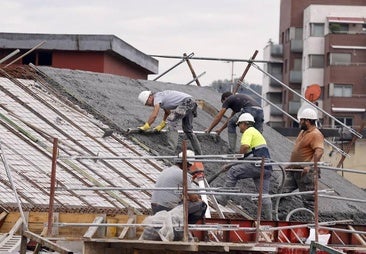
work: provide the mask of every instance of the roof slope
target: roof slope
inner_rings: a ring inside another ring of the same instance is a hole
[[[126,159],[114,160],[76,160],[69,156],[81,155],[114,157],[119,156],[152,156],[147,151],[162,155],[172,155],[166,144],[164,133],[153,135],[142,135],[136,134],[128,136],[120,135],[129,128],[139,126],[148,118],[151,109],[139,104],[136,98],[140,91],[148,89],[154,91],[169,89],[179,90],[194,95],[196,99],[204,100],[218,108],[221,106],[218,93],[210,88],[132,79],[114,75],[40,67],[43,77],[33,73],[30,80],[1,79],[0,84],[0,112],[29,134],[19,133],[19,129],[1,118],[1,134],[4,150],[23,202],[31,209],[40,209],[48,206],[48,191],[51,171],[52,137],[59,137],[60,155],[57,166],[58,189],[56,195],[58,209],[98,210],[102,209],[111,211],[124,210],[128,204],[140,211],[148,210],[150,194],[148,190],[137,192],[124,190],[106,191],[80,190],[76,188],[96,187],[151,188],[164,165],[163,161],[154,159],[144,160],[130,160]],[[324,218],[339,219],[348,219],[352,216],[357,222],[365,222],[366,205],[355,202],[321,198],[320,210]],[[321,188],[335,189],[337,194],[343,197],[365,199],[365,192],[332,171],[322,170]],[[274,160],[284,162],[288,160],[293,143],[266,125],[264,132]],[[226,133],[222,133],[222,138],[205,135],[199,136],[204,154],[226,154]],[[15,203],[5,171],[1,170],[1,189],[8,199],[2,199],[2,205],[9,205]],[[200,109],[194,124],[195,130],[204,130],[212,120],[212,116]],[[245,210],[255,217],[256,211],[254,202],[245,197],[237,201],[242,203]],[[299,198],[294,198],[285,205],[278,208],[285,215],[290,210],[299,206]],[[220,171],[221,163],[205,163],[206,177]],[[253,182],[249,179],[241,182],[239,186],[243,192],[255,192]],[[272,192],[277,194],[282,175],[277,171],[273,175]],[[114,136],[102,138],[105,128],[115,128]],[[222,175],[211,185],[220,186],[223,180]]]

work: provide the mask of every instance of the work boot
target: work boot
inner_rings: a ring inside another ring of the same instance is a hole
[[[199,141],[197,137],[194,133],[185,133],[186,137],[190,140],[192,147],[195,153],[195,155],[201,155],[202,153],[201,146]]]
[[[168,143],[172,149],[173,153],[175,154],[177,150],[178,141],[179,135],[178,131],[170,129],[168,129],[167,134],[167,139]]]
[[[262,204],[262,210],[263,218],[266,220],[271,221],[272,219],[272,203],[265,203],[267,204]]]
[[[228,137],[229,149],[229,153],[234,154],[235,154],[236,150],[237,135],[236,133],[232,133],[228,132]]]

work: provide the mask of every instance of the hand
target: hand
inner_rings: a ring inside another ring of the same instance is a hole
[[[154,131],[158,131],[159,133],[163,128],[164,130],[164,128],[166,125],[166,121],[163,120],[161,123],[154,128]]]
[[[309,166],[305,166],[303,169],[302,173],[301,171],[301,176],[303,176],[307,174],[310,170],[310,167]]]
[[[149,123],[146,122],[143,126],[138,127],[138,129],[143,130],[141,131],[145,131],[149,129],[150,129],[150,127]]]

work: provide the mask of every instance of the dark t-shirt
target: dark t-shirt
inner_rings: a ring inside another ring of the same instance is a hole
[[[232,111],[236,113],[239,112],[242,108],[254,106],[260,106],[253,98],[245,94],[234,94],[236,95],[232,95],[227,98],[222,105],[222,108],[231,109],[232,109]]]

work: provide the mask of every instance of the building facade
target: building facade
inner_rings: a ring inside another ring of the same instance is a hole
[[[147,79],[148,74],[158,74],[158,61],[155,59],[145,54],[113,35],[81,35],[59,34],[36,34],[14,33],[0,33],[0,60],[4,58],[16,50],[20,49],[20,58],[17,56],[13,57],[16,61],[12,63],[12,58],[3,63],[5,66],[10,63],[15,64],[27,64],[32,63],[36,65],[77,70],[81,70],[119,75],[135,79]]]
[[[263,84],[263,96],[273,103],[264,103],[265,118],[271,127],[292,127],[297,126],[296,117],[299,108],[306,103],[298,94],[305,98],[307,88],[314,85],[320,87],[320,96],[313,102],[324,111],[318,111],[324,127],[338,127],[341,123],[356,129],[361,125],[365,114],[366,104],[366,1],[360,0],[335,0],[331,1],[325,0],[281,0],[279,38],[279,44],[269,43],[264,50],[264,58],[269,61],[265,69],[268,73],[282,82],[282,84],[266,75]],[[293,117],[292,118],[277,109],[274,104]]]

